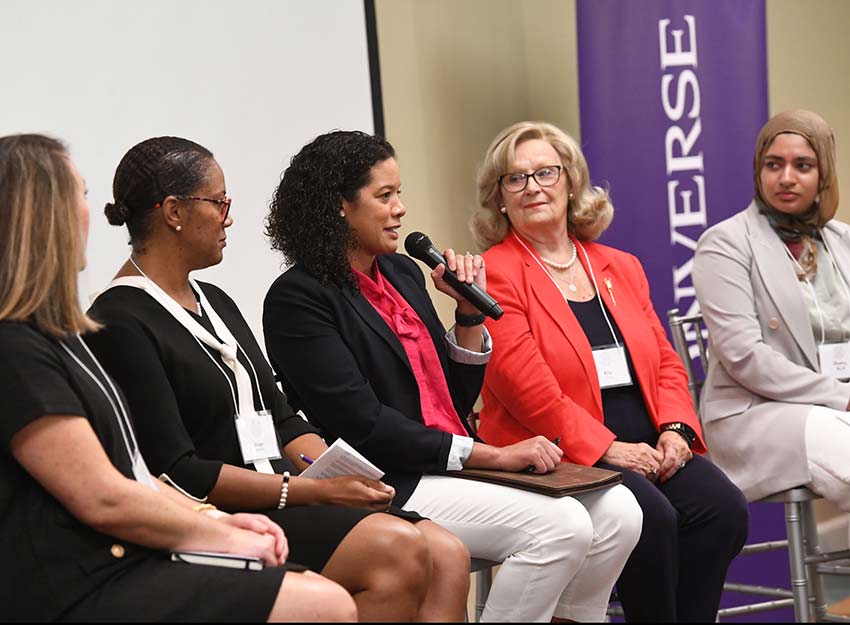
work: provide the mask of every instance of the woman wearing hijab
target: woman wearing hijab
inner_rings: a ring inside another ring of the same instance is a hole
[[[777,114],[760,130],[754,160],[755,198],[745,210],[708,230],[700,240],[696,252],[693,280],[708,329],[711,357],[702,398],[702,422],[712,458],[752,501],[791,487],[806,485],[850,512],[850,475],[847,451],[850,446],[850,388],[847,358],[850,336],[850,226],[833,219],[838,205],[838,187],[835,169],[835,143],[831,129],[821,117],[809,111],[793,110]]]

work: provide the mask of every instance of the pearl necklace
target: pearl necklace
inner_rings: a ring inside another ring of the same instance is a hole
[[[574,243],[568,237],[568,242],[570,243],[572,250],[571,258],[567,262],[563,263],[559,263],[546,258],[541,255],[540,257],[543,262],[547,265],[553,268],[561,270],[565,270],[572,266],[575,261],[577,257],[577,249]]]

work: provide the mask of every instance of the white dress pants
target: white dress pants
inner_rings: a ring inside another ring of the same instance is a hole
[[[807,416],[805,433],[806,439],[806,450],[811,477],[810,488],[838,506],[843,511],[850,512],[850,440],[850,413],[815,405]]]
[[[424,476],[403,509],[418,512],[455,534],[466,544],[472,557],[504,562],[492,585],[481,621],[549,621],[553,615],[577,621],[603,621],[612,588],[641,533],[642,512],[632,493],[621,485],[605,490],[575,497],[554,498],[508,487],[444,476]]]

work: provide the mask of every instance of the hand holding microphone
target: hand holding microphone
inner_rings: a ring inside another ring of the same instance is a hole
[[[459,284],[470,285],[474,284],[486,291],[486,275],[484,267],[484,262],[480,255],[456,253],[451,247],[442,252],[446,263],[438,264],[431,273],[431,277],[437,289],[442,292],[457,300],[459,309],[470,314],[479,314],[478,310],[456,289],[449,282],[451,274],[456,278]]]
[[[486,315],[494,319],[500,318],[503,312],[496,301],[485,291],[486,281],[483,259],[479,256],[467,255],[456,255],[453,250],[447,249],[444,257],[435,247],[427,236],[419,232],[413,232],[405,239],[405,249],[409,255],[420,260],[433,269],[432,276],[436,287],[458,301],[461,305],[467,302]],[[456,267],[455,272],[449,268],[453,263]]]

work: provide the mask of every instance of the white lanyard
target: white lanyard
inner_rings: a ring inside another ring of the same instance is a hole
[[[583,253],[585,259],[590,272],[590,276],[594,286],[601,310],[611,333],[615,345],[618,349],[620,346],[612,325],[602,301],[591,263],[585,249],[581,243],[577,241],[575,243]],[[566,302],[570,301],[558,283],[554,278],[549,270],[539,261],[537,257],[513,231],[510,232],[514,237],[533,259],[544,272],[558,290]]]
[[[158,301],[177,321],[181,323],[199,344],[203,343],[218,351],[223,361],[234,373],[238,387],[234,389],[229,377],[208,351],[202,348],[205,353],[221,372],[230,387],[237,418],[242,413],[250,414],[254,412],[252,381],[243,365],[238,360],[238,351],[241,350],[247,361],[255,379],[262,411],[266,409],[260,388],[258,376],[251,360],[207,299],[203,291],[193,279],[189,280],[192,287],[199,296],[202,308],[206,310],[209,319],[221,341],[211,334],[178,303],[145,274],[131,257],[130,261],[144,278],[143,287],[130,277],[117,279],[110,285],[125,284],[142,288]]]
[[[262,394],[259,379],[251,359],[232,334],[226,325],[209,302],[204,292],[194,280],[190,279],[191,284],[197,293],[201,303],[201,307],[207,311],[207,315],[211,322],[216,332],[227,345],[235,345],[237,354],[241,350],[248,364],[253,375],[253,381],[256,385],[258,397],[261,405],[261,410],[265,412],[266,408]],[[218,367],[227,378],[217,361],[205,350],[210,358]],[[252,402],[250,410],[254,411],[253,400],[253,390],[252,388],[249,396]],[[229,377],[227,382],[230,384]],[[240,389],[240,398],[242,393]],[[196,341],[199,339],[195,337]]]
[[[111,379],[106,373],[102,366],[78,333],[77,338],[104,378],[112,391],[111,396],[101,381],[64,342],[59,342],[63,348],[77,364],[95,383],[107,399],[113,411],[120,430],[126,451],[131,461],[133,473],[137,481],[153,489],[158,490],[155,480],[150,473],[141,456],[139,448],[129,416],[118,392]]]
[[[129,276],[115,279],[108,288],[125,285],[142,289],[164,307],[193,337],[201,349],[219,370],[227,382],[233,397],[237,431],[246,463],[253,463],[259,472],[273,473],[269,459],[280,458],[280,453],[276,440],[272,442],[274,426],[265,406],[256,371],[250,358],[241,347],[195,281],[190,279],[190,283],[197,293],[202,306],[221,340],[212,335],[177,302],[143,272],[131,257],[131,262],[143,277]],[[257,413],[254,406],[252,380],[247,370],[239,361],[237,355],[241,348],[256,381],[262,411]],[[258,450],[249,453],[245,444],[248,436],[255,436],[259,439],[265,437],[266,444],[258,443],[257,448],[263,447],[268,455],[264,457],[257,457]],[[219,353],[223,362],[231,369],[236,380],[236,390],[221,366],[202,345],[210,346]],[[250,426],[252,434],[246,431]]]
[[[602,346],[595,348],[591,347],[592,356],[594,360],[601,389],[628,386],[633,384],[629,370],[624,347],[619,344],[611,322],[601,298],[591,263],[585,249],[581,243],[576,240],[576,244],[581,250],[590,271],[590,276],[593,283],[602,313],[614,341],[614,347]],[[514,237],[544,272],[561,294],[566,303],[570,301],[550,272],[538,259],[538,258],[512,230],[511,233]]]

